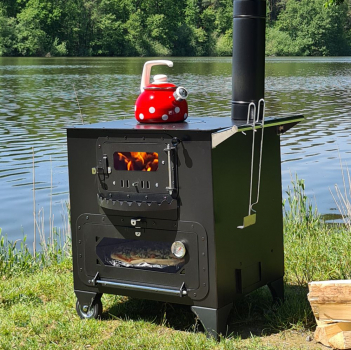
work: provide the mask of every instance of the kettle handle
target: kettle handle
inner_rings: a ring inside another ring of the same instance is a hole
[[[144,87],[150,84],[151,67],[157,65],[166,65],[169,67],[173,67],[173,62],[168,60],[152,60],[154,61],[149,61],[145,62],[143,69],[141,81],[140,90],[142,92],[144,92]]]

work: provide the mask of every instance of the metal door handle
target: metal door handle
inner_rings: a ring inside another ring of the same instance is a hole
[[[173,289],[160,287],[141,285],[128,283],[116,282],[99,280],[95,280],[95,284],[99,284],[103,286],[108,286],[125,289],[138,291],[153,292],[170,295],[175,296],[180,296],[182,297],[187,295],[188,294],[186,289],[184,288],[184,284],[178,289]]]

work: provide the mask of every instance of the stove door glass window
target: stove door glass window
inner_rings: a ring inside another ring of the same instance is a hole
[[[115,170],[140,171],[157,171],[158,167],[158,159],[159,161],[158,153],[154,152],[117,152],[119,151],[113,153],[114,165]]]
[[[111,266],[142,269],[174,273],[178,272],[185,262],[185,258],[176,258],[171,252],[172,242],[160,242],[137,240],[133,240],[109,238],[103,238],[96,247],[96,252],[99,258],[106,266]]]

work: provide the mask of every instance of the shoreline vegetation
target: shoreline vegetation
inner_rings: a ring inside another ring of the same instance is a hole
[[[70,238],[66,229],[59,232],[56,228],[46,243],[40,235],[42,249],[34,254],[26,244],[26,238],[12,243],[0,232],[0,348],[50,349],[56,347],[71,349],[93,348],[98,349],[120,348],[125,349],[145,348],[150,349],[292,349],[320,349],[319,345],[312,341],[312,333],[315,327],[315,320],[307,299],[307,283],[313,280],[351,279],[351,241],[350,228],[345,217],[345,224],[326,224],[306,196],[304,181],[295,178],[287,192],[287,199],[283,202],[285,253],[285,281],[286,301],[278,307],[273,306],[268,288],[264,287],[243,298],[242,302],[236,303],[229,317],[227,335],[218,342],[206,338],[198,321],[188,308],[184,306],[104,294],[104,311],[101,320],[81,321],[74,310],[75,298],[73,289]],[[337,193],[336,197],[341,198],[340,206],[348,207],[349,201]],[[346,195],[348,191],[339,190]]]
[[[3,0],[0,4],[0,56],[29,56],[44,57],[73,56],[232,56],[232,34],[233,0],[147,0],[143,1],[131,0],[57,0]],[[267,0],[266,56],[346,56],[351,54],[351,5],[349,1],[337,0]]]

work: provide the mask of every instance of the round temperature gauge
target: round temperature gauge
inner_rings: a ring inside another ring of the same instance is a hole
[[[171,251],[174,256],[178,258],[182,258],[184,257],[186,253],[186,249],[184,244],[180,241],[176,241],[172,244],[171,249]]]

